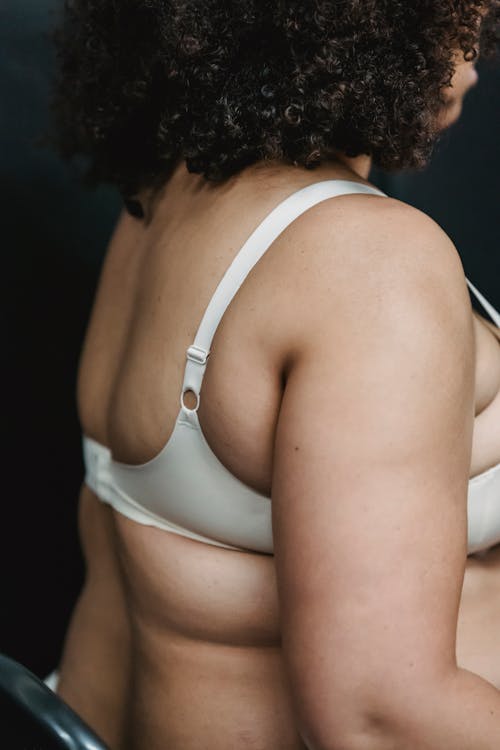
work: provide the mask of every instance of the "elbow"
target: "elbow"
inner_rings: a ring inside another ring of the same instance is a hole
[[[380,703],[364,704],[364,701],[353,701],[332,700],[331,708],[328,712],[321,711],[321,719],[317,714],[315,720],[303,721],[299,724],[299,732],[307,750],[414,750],[419,741],[420,709],[425,710],[421,700],[401,701],[394,696],[392,700],[388,696]]]
[[[401,737],[397,737],[395,732],[387,725],[374,719],[362,721],[361,716],[358,722],[346,723],[340,726],[326,728],[310,727],[301,729],[300,736],[307,750],[397,750],[403,750],[407,747]]]
[[[348,677],[336,684],[330,681],[328,687],[315,694],[307,691],[295,695],[301,702],[295,707],[299,733],[307,750],[411,750],[428,744],[436,709],[444,690],[441,679],[430,678],[424,674],[420,680],[416,675],[413,680],[386,676],[386,680],[374,678],[350,682]],[[325,702],[325,693],[329,696]]]

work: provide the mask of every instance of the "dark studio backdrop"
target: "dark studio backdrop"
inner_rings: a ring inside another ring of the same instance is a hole
[[[62,0],[0,0],[0,204],[3,270],[4,333],[2,337],[3,406],[5,411],[0,553],[0,648],[42,676],[56,665],[68,619],[83,577],[76,527],[77,496],[83,475],[80,436],[75,407],[75,375],[80,346],[106,244],[121,205],[117,193],[109,187],[90,192],[80,187],[75,173],[57,157],[34,143],[48,123],[47,98],[54,62],[48,34]],[[383,190],[424,210],[441,224],[459,249],[468,278],[500,309],[500,207],[499,202],[500,142],[500,62],[493,66],[479,65],[480,83],[468,94],[461,120],[443,136],[425,173],[390,176],[375,172],[373,179]]]

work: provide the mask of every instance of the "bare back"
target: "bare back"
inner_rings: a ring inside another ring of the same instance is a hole
[[[69,630],[62,667],[59,692],[115,747],[180,750],[246,748],[297,750],[305,747],[294,724],[292,704],[281,656],[279,612],[273,556],[225,550],[132,522],[101,503],[86,486],[82,487],[80,510],[82,542],[88,566],[87,582]],[[185,355],[213,291],[242,244],[265,215],[288,194],[320,178],[319,173],[281,168],[274,171],[250,170],[221,187],[205,185],[201,179],[178,169],[162,193],[149,225],[123,214],[110,243],[81,359],[77,394],[83,432],[110,448],[115,459],[135,465],[154,457],[169,439],[177,415]],[[266,495],[271,495],[274,438],[286,376],[302,321],[295,308],[296,292],[308,260],[302,234],[290,227],[259,261],[229,306],[215,334],[198,413],[203,432],[217,458],[241,481]],[[494,426],[500,424],[500,353],[494,329],[475,317],[478,365],[476,387],[477,416],[470,473],[479,473],[492,458],[500,459],[500,441]],[[500,556],[492,551],[488,562],[471,561],[470,597],[476,614],[482,611],[481,589],[487,588],[488,616],[500,621],[500,601],[490,593],[500,586]],[[331,252],[341,255],[343,199],[338,199],[338,231],[332,231]],[[489,644],[488,660],[500,685],[500,649],[493,655]],[[488,636],[485,617],[466,632],[473,644],[481,627]],[[343,167],[324,168],[326,178],[346,178]],[[463,601],[464,634],[472,612]],[[474,659],[464,637],[464,661]],[[314,305],[313,287],[308,292]]]

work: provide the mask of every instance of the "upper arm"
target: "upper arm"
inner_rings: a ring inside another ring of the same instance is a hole
[[[364,712],[385,715],[403,711],[423,684],[455,667],[455,630],[466,552],[466,500],[473,417],[473,343],[470,310],[461,263],[449,239],[431,220],[414,210],[392,202],[367,220],[360,246],[332,253],[313,247],[303,284],[316,286],[301,310],[303,338],[290,366],[277,426],[272,483],[273,534],[284,654],[300,725],[306,734],[327,735]]]

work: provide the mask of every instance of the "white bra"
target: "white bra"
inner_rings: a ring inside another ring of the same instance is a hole
[[[250,271],[284,229],[306,210],[327,198],[352,193],[366,193],[385,196],[381,191],[360,183],[340,180],[327,180],[312,184],[295,192],[274,208],[254,231],[235,257],[216,289],[203,317],[192,345],[187,349],[184,379],[180,399],[180,409],[173,432],[163,449],[150,461],[139,465],[130,465],[113,460],[109,449],[87,436],[83,436],[84,461],[86,470],[85,481],[98,497],[122,514],[139,523],[156,527],[202,542],[229,549],[273,554],[271,499],[246,485],[229,471],[214,454],[204,436],[197,416],[201,387],[212,340],[220,320],[232,299]],[[469,481],[468,502],[468,553],[480,551],[500,542],[500,463]],[[499,328],[500,315],[467,279],[468,285]],[[183,395],[189,389],[197,396],[197,406],[192,410],[184,406]]]

